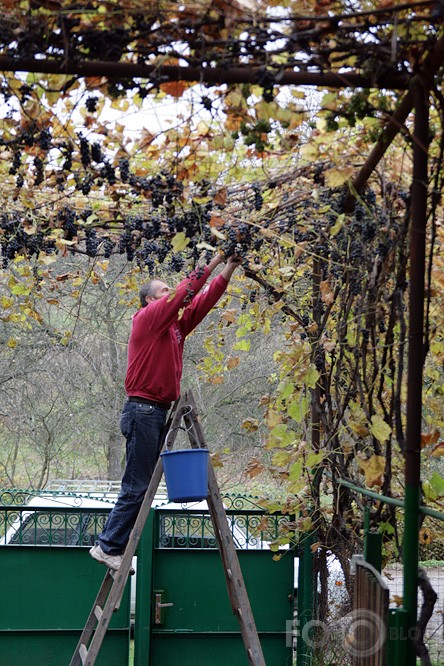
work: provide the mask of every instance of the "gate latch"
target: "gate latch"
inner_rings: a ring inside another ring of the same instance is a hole
[[[167,607],[171,607],[175,604],[171,603],[166,603],[162,602],[163,593],[155,593],[155,624],[160,624],[163,622],[162,617],[162,609]]]

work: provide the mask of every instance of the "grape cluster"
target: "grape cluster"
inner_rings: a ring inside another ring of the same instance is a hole
[[[99,163],[103,162],[103,157],[101,147],[99,143],[97,142],[93,142],[91,146],[91,158],[94,162]]]
[[[9,170],[10,175],[16,175],[21,165],[21,153],[20,151],[16,149],[13,153],[13,158],[11,166]]]
[[[103,253],[105,258],[110,258],[113,253],[113,251],[115,247],[115,242],[110,238],[106,238],[103,243]]]
[[[212,109],[212,101],[209,97],[205,96],[204,95],[201,99],[201,102],[204,108],[205,109],[209,111],[213,110]]]
[[[98,248],[100,244],[100,239],[98,238],[96,230],[92,228],[86,230],[85,235],[85,242],[86,254],[91,257],[97,256],[98,252]]]
[[[115,170],[109,162],[105,161],[100,171],[100,175],[102,178],[107,180],[110,185],[114,185],[115,184],[117,180],[115,172]]]
[[[325,366],[325,352],[323,347],[318,346],[315,351],[314,358],[314,362],[315,366],[318,371],[318,372],[322,372]]]
[[[71,171],[72,167],[72,153],[73,151],[71,146],[67,146],[65,149],[65,159],[62,168],[65,171]]]
[[[43,162],[41,158],[37,156],[34,159],[35,177],[34,181],[34,185],[37,186],[41,184],[44,180],[44,173]]]
[[[90,165],[91,160],[91,156],[90,145],[87,139],[81,135],[79,136],[80,144],[80,150],[81,160],[82,164],[85,169]]]
[[[119,165],[120,177],[122,182],[127,182],[129,179],[130,174],[129,165],[129,160],[127,159],[121,158],[119,161]]]
[[[45,129],[41,131],[39,139],[39,144],[40,148],[46,152],[50,150],[52,143],[51,138],[51,134],[49,130],[50,129]]]
[[[40,229],[31,234],[25,232],[25,228],[23,223],[27,221],[18,213],[5,213],[0,215],[0,233],[1,263],[2,267],[6,268],[9,262],[15,258],[18,254],[23,254],[29,257],[37,255],[42,251],[48,254],[55,252],[55,243],[54,239],[47,238]]]
[[[93,179],[92,175],[89,173],[81,180],[80,185],[80,189],[82,193],[86,196],[89,194],[93,186]]]
[[[78,232],[78,227],[76,223],[76,215],[75,211],[68,206],[61,210],[58,216],[60,221],[62,222],[62,227],[65,233],[65,239],[70,240],[77,236]]]
[[[97,110],[97,108],[98,98],[94,96],[91,96],[87,98],[85,102],[85,106],[88,112],[93,113]]]
[[[250,226],[244,223],[240,223],[235,226],[230,226],[228,229],[228,240],[223,249],[225,256],[238,255],[245,258],[252,244],[252,231]]]
[[[180,272],[183,268],[185,263],[185,259],[181,254],[177,253],[171,256],[171,259],[169,267],[172,272]]]
[[[260,185],[256,183],[253,184],[254,198],[254,207],[256,211],[258,211],[262,209],[263,203],[263,197],[261,193]]]

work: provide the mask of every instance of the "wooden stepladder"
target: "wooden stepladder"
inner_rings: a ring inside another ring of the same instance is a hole
[[[108,569],[70,662],[70,666],[94,666],[97,657],[114,611],[118,609],[131,568],[132,559],[134,555],[163,473],[161,458],[159,458],[132,531],[118,572]],[[229,596],[233,612],[237,617],[250,666],[266,666],[231,532],[229,527],[214,470],[210,460],[208,472],[208,505],[219,547]],[[166,425],[163,449],[172,450],[182,419],[192,448],[207,448],[191,390],[180,397],[172,409]]]

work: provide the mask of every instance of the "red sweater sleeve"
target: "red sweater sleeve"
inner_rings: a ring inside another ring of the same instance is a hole
[[[209,275],[209,271],[206,265],[203,270],[201,269],[194,270],[188,277],[181,281],[177,287],[173,296],[166,296],[158,300],[151,302],[145,309],[150,322],[150,328],[153,333],[160,333],[168,329],[172,322],[176,320],[180,309],[185,307],[203,287]]]
[[[192,302],[185,310],[179,322],[179,326],[184,336],[185,337],[200,323],[217,302],[226,289],[228,284],[227,280],[221,275],[219,275],[211,281],[209,286],[195,297]]]

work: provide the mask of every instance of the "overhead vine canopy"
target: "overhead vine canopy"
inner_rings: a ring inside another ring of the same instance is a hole
[[[359,128],[368,146],[374,140],[418,69],[432,78],[439,70],[443,54],[441,31],[444,9],[441,1],[397,2],[386,0],[355,2],[329,0],[281,2],[198,0],[191,3],[128,1],[124,2],[47,0],[43,2],[2,0],[0,26],[0,67],[5,72],[1,89],[5,101],[1,135],[3,173],[11,188],[2,221],[1,245],[4,265],[20,251],[32,256],[68,247],[91,255],[124,252],[131,261],[143,245],[142,256],[152,266],[153,239],[164,233],[165,244],[156,248],[158,258],[187,248],[195,258],[203,246],[229,241],[216,208],[234,216],[246,207],[252,214],[252,224],[263,224],[263,198],[273,201],[273,190],[300,182],[301,175],[317,181],[335,187],[353,177],[356,169],[329,154],[328,144],[318,145],[306,92],[285,85],[304,84],[358,90],[353,94],[326,96],[323,106],[327,131],[370,119],[375,122]],[[130,106],[142,110],[149,100],[159,100],[169,96],[192,105],[189,117],[181,106],[177,114],[188,122],[154,132],[147,122],[129,138],[124,123],[110,126],[103,114],[107,99],[124,116]],[[292,224],[288,217],[289,204],[280,202],[265,211],[279,233]],[[306,163],[297,162],[295,150],[310,133],[312,144]],[[207,157],[215,152],[232,156],[230,164],[208,167]],[[248,185],[236,185],[244,170],[245,158],[252,164]],[[285,197],[302,202],[305,197],[297,189]],[[246,234],[232,234],[231,241],[247,241]],[[176,257],[176,269],[184,262]]]
[[[359,74],[368,81],[389,87],[390,80],[402,88],[408,86],[408,78],[428,50],[436,43],[438,29],[443,17],[442,3],[435,0],[397,3],[390,0],[360,2],[328,0],[313,2],[305,0],[262,2],[258,0],[196,0],[192,3],[128,1],[120,2],[96,0],[73,3],[61,0],[49,0],[45,2],[2,0],[4,11],[1,23],[1,45],[4,65],[16,67],[37,58],[45,60],[38,71],[77,71],[87,73],[89,64],[102,63],[102,73],[126,75],[123,65],[150,66],[152,74],[148,77],[154,86],[169,78],[191,78],[197,71],[184,72],[186,68],[218,69],[212,80],[219,83],[233,81],[232,70],[238,77],[243,70],[245,80],[254,78],[269,91],[276,82],[289,82],[289,74],[297,72],[340,73],[341,86],[347,83],[347,73]],[[205,80],[206,73],[200,72],[196,80]],[[123,82],[122,87],[131,87],[133,83]]]

